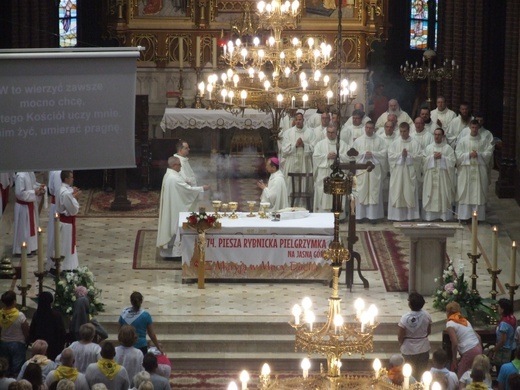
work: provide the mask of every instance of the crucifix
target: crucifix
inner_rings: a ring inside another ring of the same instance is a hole
[[[357,260],[357,269],[358,275],[362,281],[365,289],[369,288],[369,281],[362,275],[361,268],[361,255],[353,249],[354,245],[359,239],[356,234],[355,199],[351,198],[352,194],[346,195],[345,207],[349,207],[348,228],[347,241],[348,245],[347,248],[349,251],[352,259],[346,263],[346,284],[348,289],[352,291],[354,268],[354,264],[353,259]],[[365,172],[371,172],[375,165],[369,161],[364,164],[357,164],[355,158],[360,154],[356,149],[352,148],[346,153],[350,158],[350,162],[340,164],[340,169],[344,169],[355,179],[357,170],[365,170]]]

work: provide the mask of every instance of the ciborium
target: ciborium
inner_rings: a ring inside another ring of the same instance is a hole
[[[247,201],[247,202],[249,209],[249,215],[248,213],[247,217],[254,217],[256,216],[253,211],[254,208],[256,204],[256,201]]]
[[[260,203],[261,211],[259,212],[261,220],[262,219],[266,219],[270,218],[268,214],[267,215],[267,210],[270,205],[270,202],[262,202]]]
[[[229,208],[232,213],[229,217],[231,219],[238,219],[238,214],[237,216],[236,211],[238,207],[238,202],[229,202]]]

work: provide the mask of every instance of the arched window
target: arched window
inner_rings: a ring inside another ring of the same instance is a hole
[[[77,45],[77,0],[60,0],[59,7],[59,27],[60,43],[60,47],[73,47]]]
[[[410,48],[413,49],[424,50],[428,48],[435,50],[437,45],[437,40],[438,14],[437,10],[438,0],[410,0],[410,6],[411,10],[410,17]]]

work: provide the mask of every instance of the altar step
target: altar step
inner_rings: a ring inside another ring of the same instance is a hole
[[[275,371],[300,370],[301,359],[307,355],[302,352],[295,352],[295,333],[293,328],[286,322],[154,322],[154,329],[160,342],[163,346],[175,369],[223,370],[258,370],[267,361]],[[374,335],[374,351],[365,355],[364,360],[359,353],[344,357],[345,363],[350,371],[370,371],[372,362],[376,357],[385,361],[400,350],[397,338],[397,319],[379,325]],[[442,347],[441,327],[434,326],[435,333],[430,338],[432,351]],[[117,323],[103,324],[111,336],[108,339],[117,343]],[[313,360],[317,362],[326,362],[322,357],[315,356]]]

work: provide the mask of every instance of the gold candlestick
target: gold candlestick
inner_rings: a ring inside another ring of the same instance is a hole
[[[21,291],[22,301],[21,310],[23,311],[27,310],[26,300],[28,291],[30,290],[31,286],[29,283],[28,285],[24,286],[18,285],[17,288]]]
[[[489,268],[487,269],[488,273],[492,276],[492,289],[490,292],[492,300],[496,300],[496,296],[498,292],[496,289],[497,282],[498,276],[501,272],[503,270],[499,269],[495,269]],[[493,325],[497,324],[496,318],[490,317],[489,319],[489,323]],[[498,313],[498,307],[496,303],[491,305],[491,307],[495,313]]]
[[[247,201],[249,209],[249,215],[248,213],[247,217],[253,217],[257,216],[253,213],[254,206],[256,205],[256,201]]]
[[[34,272],[35,277],[37,278],[38,284],[38,295],[41,295],[43,291],[43,279],[47,273],[47,271],[42,271],[44,272]]]
[[[514,302],[515,291],[519,288],[519,285],[517,284],[511,285],[508,283],[506,283],[505,286],[509,291],[510,299],[511,302]]]
[[[236,211],[238,207],[238,203],[236,202],[229,202],[229,208],[232,213],[229,217],[231,219],[238,219],[238,215],[236,215]]]
[[[467,253],[468,257],[471,259],[472,269],[472,273],[470,277],[471,279],[471,292],[474,294],[478,294],[477,285],[477,281],[478,277],[476,268],[477,268],[478,259],[480,258],[481,254],[479,253],[477,254]]]
[[[64,260],[65,256],[62,256],[58,257],[51,257],[51,259],[54,263],[54,267],[56,271],[55,280],[56,284],[58,283],[60,279],[61,269],[61,262]]]

